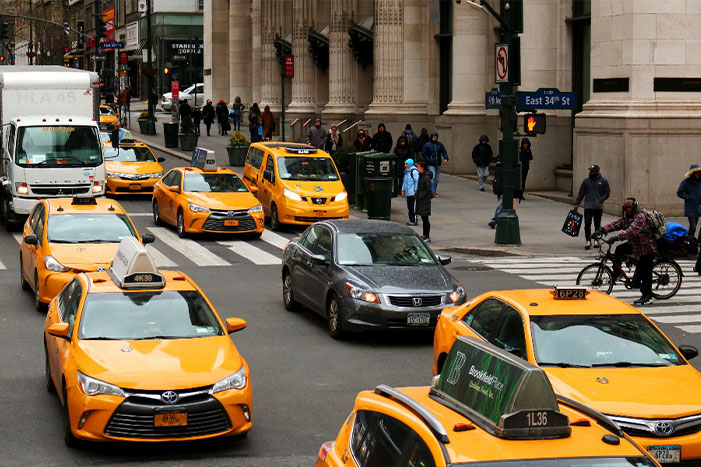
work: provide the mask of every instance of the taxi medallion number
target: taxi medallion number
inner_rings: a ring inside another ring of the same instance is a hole
[[[239,222],[238,220],[232,219],[226,219],[228,220],[224,220],[224,225],[227,226],[238,226]]]
[[[168,411],[166,412],[161,412],[154,415],[154,426],[157,427],[186,426],[187,424],[187,413],[183,411]]]
[[[141,190],[141,184],[131,184],[130,183],[129,188],[131,191],[136,191]]]
[[[407,316],[407,326],[428,326],[430,322],[430,313],[409,313]]]
[[[656,446],[648,446],[648,451],[651,456],[661,464],[670,463],[677,463],[681,462],[681,445],[658,445]]]

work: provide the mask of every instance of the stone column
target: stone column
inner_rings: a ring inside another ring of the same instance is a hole
[[[229,23],[228,4],[227,0],[213,0],[204,2],[204,23],[212,26],[204,28],[204,74],[205,98],[211,98],[215,103],[219,98],[227,99],[229,94],[229,68],[227,64],[229,57],[228,47]]]
[[[262,64],[260,59],[261,55],[262,39],[261,8],[261,4],[262,0],[251,0],[251,7],[251,75],[253,79],[251,83],[251,102],[247,103],[249,108],[255,102],[261,102],[262,76]]]
[[[240,96],[244,104],[248,107],[252,104],[251,100],[252,96],[250,83],[251,69],[251,45],[252,41],[251,14],[251,0],[230,0],[229,9],[229,79],[230,83],[229,103],[233,102],[235,96]]]
[[[295,62],[295,75],[292,81],[292,97],[289,106],[289,112],[301,112],[314,113],[316,106],[316,88],[317,70],[309,50],[308,33],[310,28],[316,27],[315,20],[317,8],[316,0],[293,0],[293,27],[292,50]]]
[[[372,114],[385,114],[403,103],[404,97],[404,30],[403,26],[404,8],[404,0],[376,0],[374,14],[375,29],[374,34],[374,79],[373,100],[367,113]]]
[[[351,49],[348,45],[348,30],[351,18],[358,20],[357,15],[357,0],[331,0],[331,17],[329,35],[329,101],[324,110],[324,114],[354,114],[357,109],[356,89],[357,73],[357,66]]]
[[[261,61],[262,71],[261,96],[259,105],[262,111],[265,105],[269,105],[274,113],[281,111],[281,93],[280,60],[276,53],[274,43],[276,35],[282,36],[283,32],[282,28],[284,9],[289,6],[289,2],[277,0],[262,0],[261,11],[261,20],[262,24],[261,39]]]

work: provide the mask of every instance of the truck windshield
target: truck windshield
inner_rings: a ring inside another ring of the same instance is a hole
[[[94,167],[102,164],[102,153],[96,127],[88,126],[32,126],[19,128],[17,140],[16,163],[21,166],[46,166],[50,167],[63,166],[87,166]]]

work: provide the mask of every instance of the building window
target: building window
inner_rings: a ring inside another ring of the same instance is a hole
[[[574,0],[572,17],[567,20],[572,25],[573,55],[573,90],[577,95],[577,106],[576,113],[581,111],[583,105],[590,99],[590,68],[591,46],[591,0]]]
[[[204,9],[204,0],[198,0],[198,10],[201,11]]]
[[[452,71],[453,59],[452,55],[453,41],[453,35],[452,31],[453,21],[453,1],[439,1],[439,18],[440,26],[439,33],[434,36],[439,42],[439,110],[442,115],[447,109],[449,104],[452,100]]]

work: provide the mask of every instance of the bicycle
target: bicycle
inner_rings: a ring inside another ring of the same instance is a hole
[[[601,241],[598,246],[599,254],[596,262],[584,267],[578,275],[576,283],[607,294],[611,293],[615,283],[622,282],[626,289],[635,289],[632,278],[628,276],[622,265],[617,263],[611,251],[611,244]],[[680,266],[674,259],[663,254],[657,257],[653,263],[652,282],[652,296],[656,299],[668,299],[674,296],[681,287],[683,274]],[[637,260],[630,255],[624,261],[629,273],[637,264]],[[612,268],[607,265],[607,261],[611,262],[617,273],[615,277]]]

